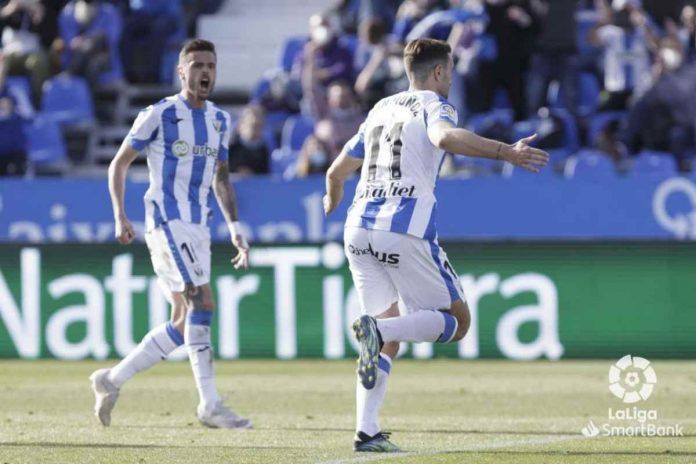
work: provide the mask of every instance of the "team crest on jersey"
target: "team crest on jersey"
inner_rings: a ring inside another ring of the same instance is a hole
[[[456,112],[453,106],[449,105],[442,105],[441,108],[441,117],[444,117],[454,121],[456,120]]]
[[[212,122],[212,124],[216,132],[220,133],[222,128],[222,121],[218,120]]]
[[[176,140],[172,145],[172,151],[175,156],[182,157],[189,153],[189,146],[187,142],[183,140]]]

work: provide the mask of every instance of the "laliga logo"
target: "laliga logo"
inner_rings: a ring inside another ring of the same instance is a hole
[[[623,400],[624,403],[635,403],[649,398],[652,393],[657,380],[655,372],[649,361],[641,357],[633,357],[630,355],[626,355],[609,368],[609,390],[617,397]]]
[[[660,184],[655,193],[653,199],[653,213],[656,220],[664,229],[674,234],[677,238],[684,239],[696,239],[696,185],[687,179],[683,178],[671,178]],[[686,195],[690,201],[692,208],[691,213],[681,213],[671,216],[667,211],[667,201],[670,196],[679,193]]]

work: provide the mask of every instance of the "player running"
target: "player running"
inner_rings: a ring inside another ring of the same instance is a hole
[[[95,414],[103,426],[111,423],[111,413],[123,384],[136,374],[163,360],[179,345],[186,345],[200,400],[197,410],[198,419],[204,426],[226,428],[250,428],[252,422],[239,416],[224,405],[215,387],[210,329],[214,305],[210,285],[210,233],[207,222],[211,213],[210,202],[213,192],[228,225],[232,242],[239,252],[231,261],[235,268],[247,268],[249,247],[237,221],[237,210],[234,191],[229,182],[228,151],[231,124],[229,114],[208,101],[216,80],[216,52],[212,42],[196,39],[186,43],[180,51],[178,69],[182,90],[179,94],[166,98],[140,112],[131,131],[109,167],[109,187],[115,220],[115,236],[121,244],[130,244],[136,236],[124,208],[125,179],[128,168],[142,150],[146,153],[149,170],[150,186],[145,195],[146,227],[145,237],[155,272],[166,292],[172,308],[170,321],[151,330],[131,353],[113,368],[96,370],[90,377],[96,399]]]
[[[342,200],[344,181],[362,165],[360,179],[346,222],[344,236],[345,250],[363,314],[352,326],[360,345],[357,391],[357,423],[354,451],[391,452],[400,450],[379,427],[378,414],[385,396],[388,377],[400,342],[458,342],[466,334],[470,324],[470,314],[458,277],[437,241],[435,187],[441,165],[446,152],[503,160],[534,172],[548,163],[548,153],[529,146],[535,135],[510,145],[480,137],[469,131],[457,127],[457,112],[446,99],[450,89],[453,64],[448,43],[430,39],[418,39],[406,45],[404,60],[410,84],[410,90],[383,99],[375,105],[358,132],[346,145],[327,173],[324,209],[328,216]],[[405,310],[401,316],[397,302],[400,297]]]

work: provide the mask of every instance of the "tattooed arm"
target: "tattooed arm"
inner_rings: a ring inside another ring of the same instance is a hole
[[[221,210],[230,231],[231,239],[234,246],[238,249],[238,253],[232,260],[235,269],[243,268],[248,269],[248,261],[249,245],[239,226],[235,191],[229,181],[229,166],[228,161],[217,161],[215,178],[213,184],[213,188],[217,202]]]

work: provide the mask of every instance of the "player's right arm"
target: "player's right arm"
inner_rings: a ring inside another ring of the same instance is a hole
[[[133,227],[126,215],[124,201],[126,175],[129,167],[143,149],[153,141],[157,135],[159,124],[159,115],[152,105],[139,113],[129,134],[123,142],[116,155],[108,167],[108,183],[115,223],[115,238],[122,244],[129,244],[135,239],[135,233]]]
[[[323,199],[324,212],[328,216],[340,203],[343,197],[345,180],[349,178],[354,172],[362,166],[364,155],[364,146],[363,125],[355,136],[347,142],[339,156],[334,161],[329,168],[326,175],[326,194]]]
[[[108,182],[115,223],[115,238],[122,244],[130,244],[135,237],[134,229],[127,217],[124,204],[125,182],[127,171],[132,162],[137,158],[139,152],[124,141],[110,165],[108,171]]]

